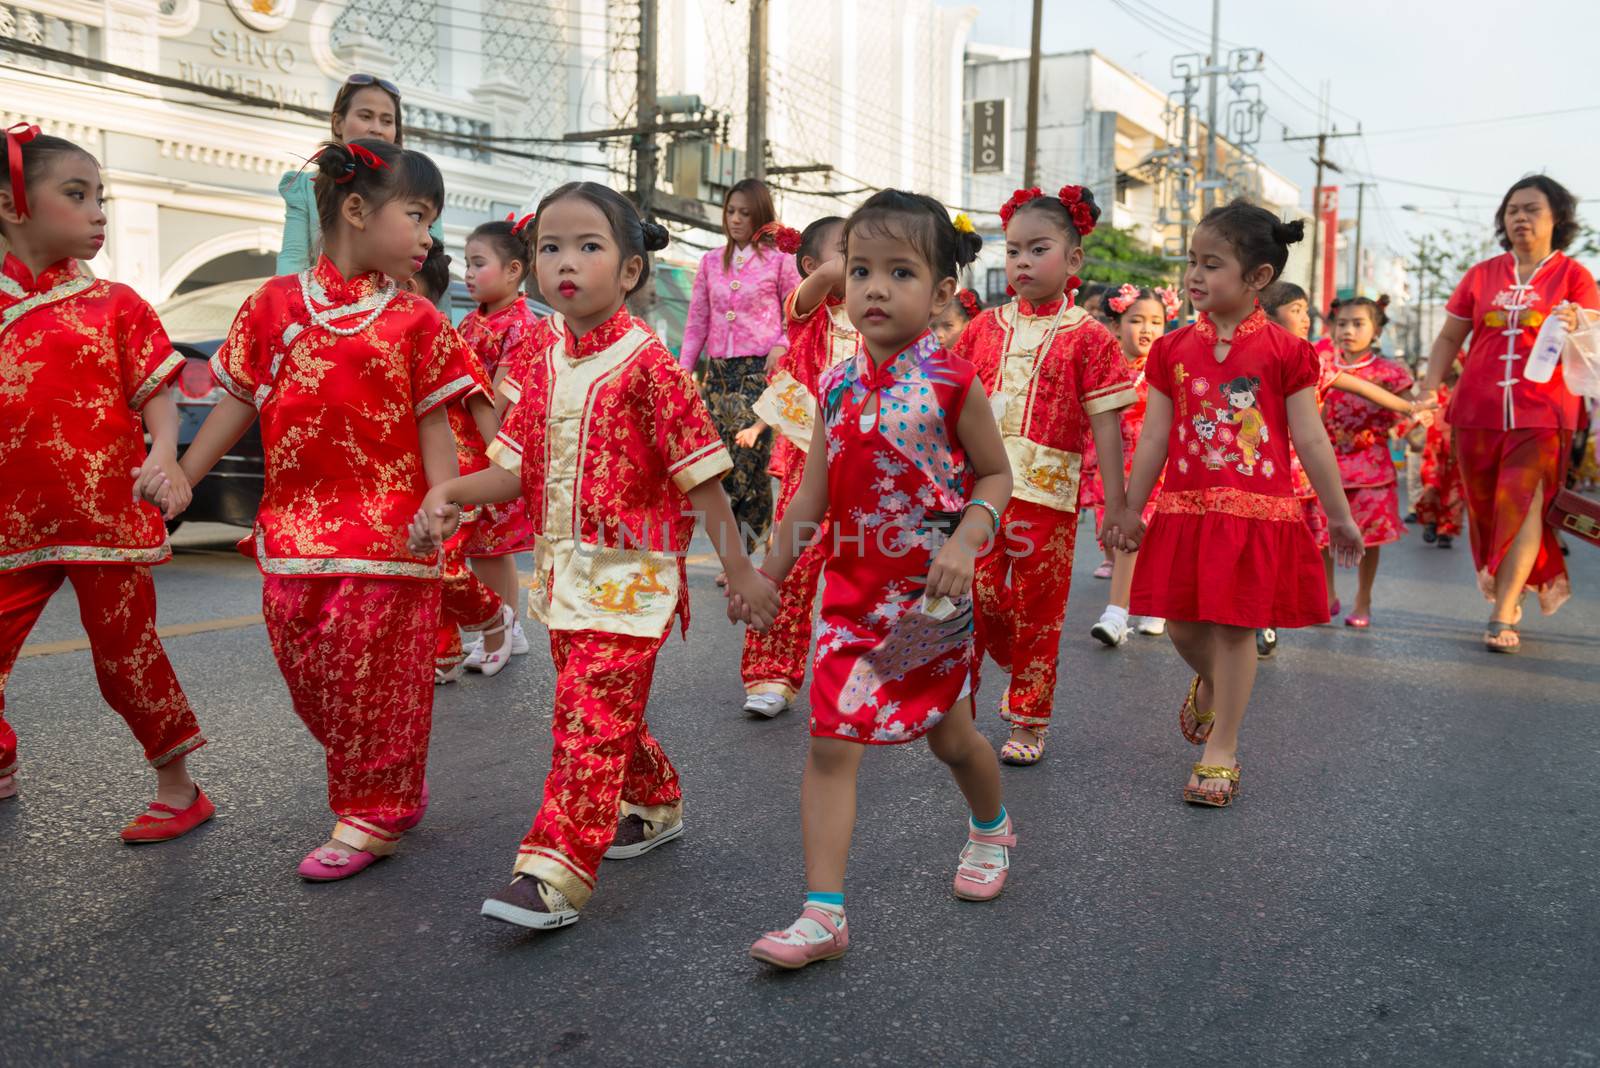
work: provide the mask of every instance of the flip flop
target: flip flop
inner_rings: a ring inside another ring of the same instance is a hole
[[[1492,620],[1487,624],[1487,634],[1490,639],[1497,638],[1508,631],[1517,638],[1517,642],[1510,645],[1499,645],[1487,639],[1484,643],[1485,647],[1490,653],[1507,654],[1516,654],[1520,648],[1520,635],[1516,625]]]

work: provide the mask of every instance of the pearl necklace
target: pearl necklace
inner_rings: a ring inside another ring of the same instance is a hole
[[[377,305],[354,327],[336,327],[332,325],[333,313],[341,309],[319,310],[312,301],[309,285],[312,272],[307,270],[299,273],[298,280],[303,301],[313,323],[335,336],[350,337],[365,331],[378,319],[397,293],[397,288],[393,280],[386,278],[384,286],[366,300],[377,299]]]

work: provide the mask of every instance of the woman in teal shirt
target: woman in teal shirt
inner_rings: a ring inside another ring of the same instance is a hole
[[[344,143],[364,137],[378,138],[403,147],[402,109],[399,90],[392,82],[369,74],[360,73],[349,76],[336,95],[330,115],[332,138]],[[295,274],[309,268],[314,260],[314,251],[320,243],[320,226],[310,169],[303,168],[283,175],[278,187],[286,205],[285,224],[276,266],[278,275]],[[436,219],[430,228],[430,235],[436,244],[442,244],[444,237],[440,220]]]

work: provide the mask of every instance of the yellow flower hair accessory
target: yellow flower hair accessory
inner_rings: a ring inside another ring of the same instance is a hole
[[[976,233],[975,227],[968,215],[964,212],[956,215],[952,221],[955,229],[959,232],[964,233]]]

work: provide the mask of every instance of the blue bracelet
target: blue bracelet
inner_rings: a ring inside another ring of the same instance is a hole
[[[963,514],[968,509],[972,507],[980,507],[988,513],[993,522],[993,531],[998,532],[1001,525],[1000,513],[991,503],[981,498],[973,498],[964,505],[962,510]]]

